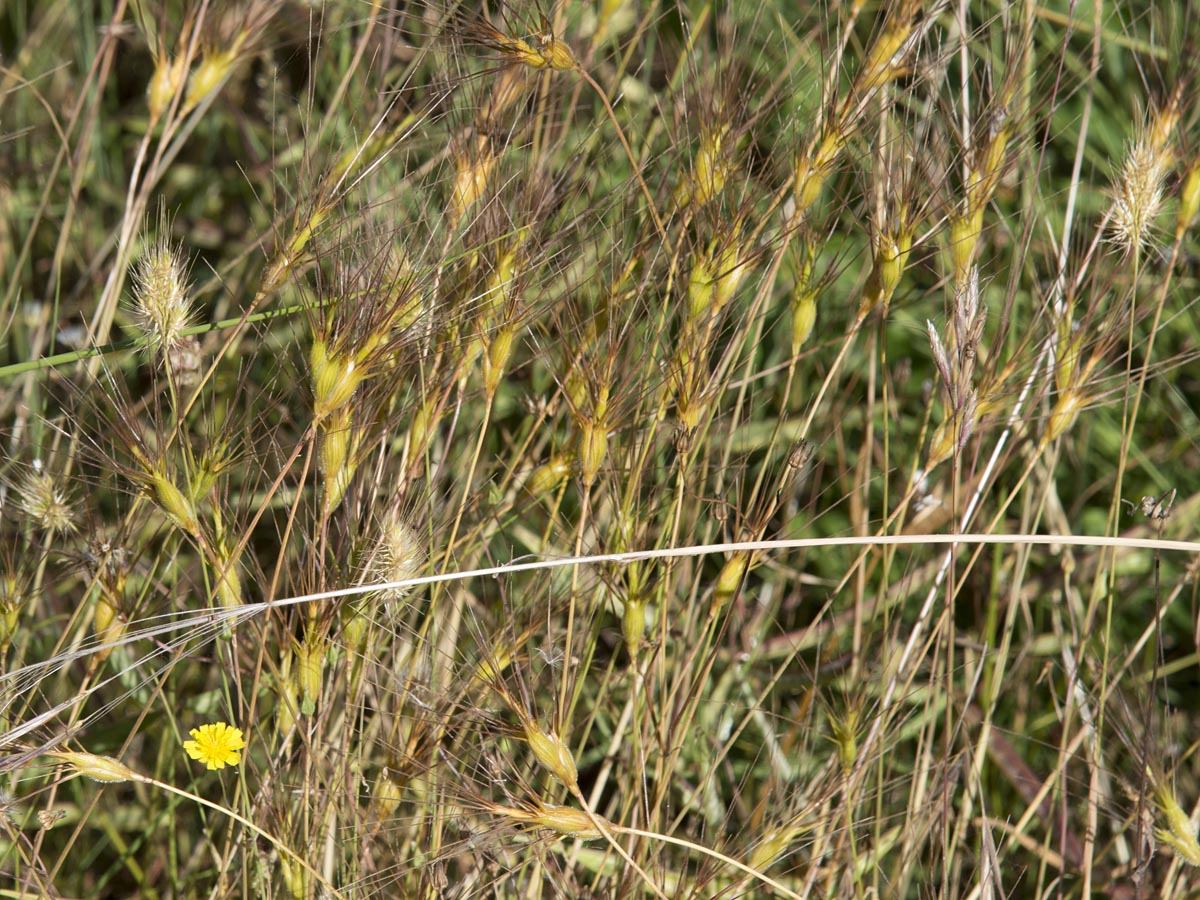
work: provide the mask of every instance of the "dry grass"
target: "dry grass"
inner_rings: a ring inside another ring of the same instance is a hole
[[[0,897],[1043,897],[1180,897],[1200,889],[1196,575],[1197,466],[1195,222],[1200,196],[1193,62],[1200,20],[1188,4],[1014,5],[907,1],[842,5],[591,4],[177,3],[9,5],[0,14],[0,573]],[[228,723],[245,735],[205,754],[183,744],[204,723]]]

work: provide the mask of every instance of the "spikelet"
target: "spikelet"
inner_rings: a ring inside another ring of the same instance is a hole
[[[29,586],[14,572],[6,572],[0,575],[0,658],[6,653],[14,636],[17,632],[21,613],[30,600]]]
[[[48,534],[69,533],[75,531],[75,514],[70,496],[44,467],[40,460],[35,460],[32,469],[15,487],[17,504],[33,526]]]
[[[317,466],[323,480],[322,488],[323,516],[329,517],[341,502],[352,479],[356,467],[354,463],[359,437],[358,432],[353,428],[351,411],[349,405],[343,405],[320,420],[318,438]]]
[[[322,691],[322,669],[324,664],[328,642],[327,638],[317,628],[311,628],[304,639],[295,647],[295,676],[300,698],[300,711],[308,717],[315,712]]]
[[[406,581],[420,576],[426,557],[426,551],[419,534],[398,512],[393,511],[386,516],[381,524],[373,546],[368,556],[366,567],[360,577],[360,584],[364,585]],[[399,602],[413,590],[407,587],[389,587],[377,592],[384,601]]]
[[[309,356],[313,395],[314,419],[319,421],[348,403],[355,391],[368,374],[363,366],[349,354],[330,347],[324,338],[315,338]]]
[[[81,752],[61,751],[53,751],[45,755],[69,766],[73,775],[86,777],[101,783],[120,783],[130,781],[141,781],[142,777],[119,761],[110,757]]]
[[[1179,119],[1180,92],[1176,91],[1165,106],[1154,114],[1132,143],[1113,189],[1111,228],[1113,241],[1128,253],[1139,254],[1149,240],[1164,199],[1164,188],[1171,161],[1169,141]]]
[[[193,313],[188,288],[187,265],[178,247],[168,241],[169,224],[163,212],[158,225],[158,236],[147,247],[133,268],[133,317],[135,325],[157,360],[166,361],[169,354],[183,346]]]
[[[155,55],[155,69],[147,87],[147,102],[151,121],[155,122],[163,115],[182,88],[186,80],[186,57],[182,55],[172,57],[163,47]]]
[[[712,608],[713,615],[718,614],[728,603],[740,589],[750,564],[751,556],[748,551],[734,551],[722,567],[714,585]]]
[[[572,753],[563,740],[555,734],[544,729],[528,715],[522,715],[522,722],[526,738],[535,757],[554,777],[570,790],[575,790],[578,786],[577,768]]]
[[[240,607],[244,601],[238,563],[233,554],[233,547],[219,511],[214,509],[212,514],[213,524],[215,562],[213,576],[217,583],[216,593],[219,604],[224,608],[230,609]]]
[[[902,276],[911,246],[912,232],[901,222],[899,228],[885,230],[878,234],[875,242],[873,266],[864,288],[856,320],[860,323],[877,309],[886,317],[888,307]]]
[[[191,498],[177,487],[161,465],[154,465],[146,475],[147,486],[151,499],[174,525],[192,537],[201,539],[200,525],[195,505]]]
[[[1200,866],[1200,843],[1197,839],[1196,832],[1188,816],[1179,803],[1165,778],[1156,778],[1153,772],[1147,769],[1148,776],[1153,784],[1153,802],[1159,814],[1165,821],[1165,826],[1155,828],[1155,836],[1160,843],[1170,846],[1179,858],[1191,866]]]
[[[1175,240],[1180,240],[1196,219],[1197,215],[1200,211],[1200,153],[1191,162],[1181,180],[1175,232]]]
[[[646,629],[646,600],[639,596],[630,595],[625,599],[622,612],[622,632],[625,645],[630,657],[636,660],[643,641]]]

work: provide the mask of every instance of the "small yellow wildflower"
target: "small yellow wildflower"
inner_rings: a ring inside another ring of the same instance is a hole
[[[221,769],[227,765],[237,765],[241,760],[240,752],[246,745],[242,731],[223,722],[203,725],[190,731],[193,740],[184,742],[184,749],[191,758],[203,762],[209,770]]]

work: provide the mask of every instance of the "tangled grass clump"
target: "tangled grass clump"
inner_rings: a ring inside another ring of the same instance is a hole
[[[1195,63],[1200,17],[1184,4],[752,3],[361,3],[176,0],[133,4],[14,4],[0,13],[0,434],[0,875],[11,897],[905,897],[1182,897],[1200,888],[1196,593],[1200,386],[1194,374],[1200,168]]]

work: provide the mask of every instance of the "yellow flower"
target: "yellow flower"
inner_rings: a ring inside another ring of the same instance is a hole
[[[203,762],[209,770],[220,769],[227,765],[237,765],[241,759],[240,751],[246,746],[242,731],[225,723],[217,723],[203,725],[190,731],[193,740],[184,742],[184,749],[191,758]]]

